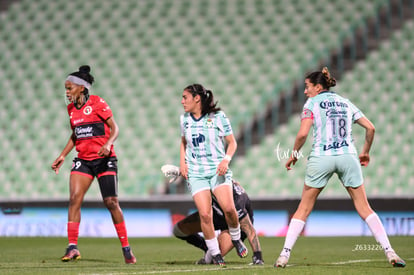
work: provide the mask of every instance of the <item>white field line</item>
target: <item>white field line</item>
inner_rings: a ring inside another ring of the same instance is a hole
[[[116,273],[88,273],[88,275],[112,275],[133,274],[138,274],[136,275],[143,274],[158,274],[179,273],[179,272],[186,273],[200,272],[211,271],[216,271],[223,270],[221,271],[229,270],[233,270],[246,269],[250,265],[246,265],[246,267],[239,266],[237,267],[227,267],[223,268],[219,267],[215,267],[200,269],[187,269],[167,270],[146,271],[140,271],[132,273],[131,272],[123,273],[124,272]],[[83,273],[79,274],[82,275],[82,274]]]
[[[372,262],[376,262],[387,261],[387,260],[384,256],[384,259],[365,259],[353,260],[337,262],[329,263],[328,264],[338,265],[342,265],[355,263]],[[403,260],[409,261],[414,260],[414,258],[408,258]]]
[[[229,270],[236,270],[249,268],[250,264],[245,266],[229,267],[228,266],[225,268],[215,267],[200,269],[187,269],[167,270],[145,271],[140,271],[132,273],[131,272],[123,273],[124,272],[116,273],[92,273],[94,274],[87,273],[90,275],[113,275],[134,274],[138,275],[145,274],[157,274],[180,273],[187,273],[200,272],[213,271],[224,270],[222,271]],[[386,261],[385,256],[384,259],[364,259],[344,261],[336,262],[325,263],[323,264],[339,265],[343,265],[355,263],[378,262]],[[289,265],[288,263],[287,267],[292,266],[301,266],[295,264]],[[413,261],[414,258],[409,258],[405,261]],[[269,266],[266,263],[265,266]]]

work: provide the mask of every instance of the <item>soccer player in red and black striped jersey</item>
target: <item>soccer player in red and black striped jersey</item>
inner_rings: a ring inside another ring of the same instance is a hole
[[[78,154],[73,161],[70,177],[70,195],[67,230],[69,243],[65,255],[60,259],[64,261],[77,260],[81,257],[77,247],[81,214],[81,206],[84,196],[95,178],[97,178],[105,206],[110,211],[115,228],[122,246],[125,263],[130,264],[136,263],[136,259],[131,250],[129,245],[124,217],[117,198],[118,194],[117,160],[113,144],[118,135],[119,130],[109,106],[103,99],[96,95],[89,95],[89,91],[95,78],[90,74],[90,67],[85,65],[80,67],[78,71],[70,74],[65,81],[66,97],[70,102],[67,108],[70,119],[72,133],[65,147],[52,165],[52,169],[58,174],[59,170],[70,151],[75,147]]]

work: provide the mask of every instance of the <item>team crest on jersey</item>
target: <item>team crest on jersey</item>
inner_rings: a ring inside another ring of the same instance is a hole
[[[92,112],[92,107],[90,106],[86,106],[83,111],[84,114],[86,115],[90,115]]]
[[[206,125],[208,128],[213,128],[214,127],[214,123],[212,119],[210,117],[208,120],[207,118]]]

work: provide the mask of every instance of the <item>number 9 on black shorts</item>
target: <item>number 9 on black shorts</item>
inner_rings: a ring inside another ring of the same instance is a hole
[[[109,157],[107,158],[102,158],[89,161],[78,158],[74,158],[72,165],[71,174],[77,174],[85,176],[91,179],[95,177],[97,178],[100,188],[101,192],[103,198],[113,196],[117,196],[118,191],[117,168],[117,157]]]

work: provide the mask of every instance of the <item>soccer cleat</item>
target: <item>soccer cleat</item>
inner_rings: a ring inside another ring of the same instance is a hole
[[[242,258],[243,258],[247,257],[248,253],[248,251],[246,247],[243,242],[240,239],[236,241],[234,240],[232,240],[233,245],[235,248],[239,257]]]
[[[204,255],[204,257],[198,260],[195,264],[200,265],[212,264],[213,262],[212,256],[210,252],[211,251],[207,251]]]
[[[386,256],[389,262],[389,263],[393,265],[393,267],[405,267],[406,265],[405,261],[400,258],[394,251],[388,251],[387,253],[386,251]]]
[[[252,264],[255,265],[264,265],[264,261],[262,259],[255,256],[253,256],[252,259]]]
[[[125,247],[122,248],[122,249],[126,265],[127,264],[135,264],[136,262],[136,258],[132,252],[129,246]]]
[[[63,262],[67,262],[73,260],[75,261],[80,259],[81,257],[79,250],[78,250],[76,245],[69,245],[66,250],[66,251],[65,255],[61,257],[61,259]]]
[[[289,259],[288,257],[284,255],[280,255],[276,262],[275,261],[274,267],[280,267],[285,268],[287,264]]]
[[[207,264],[205,258],[202,258],[200,259],[194,263],[197,265],[206,265]]]
[[[212,258],[214,264],[224,268],[225,266],[226,268],[226,265],[222,256],[220,255],[222,254],[216,254],[218,255],[213,255]]]

